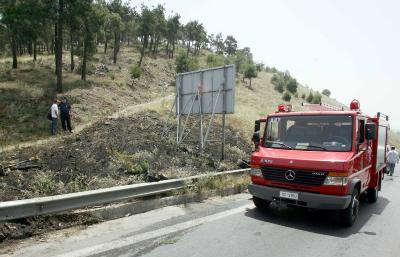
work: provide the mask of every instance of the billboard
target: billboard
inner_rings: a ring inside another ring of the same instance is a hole
[[[235,65],[228,65],[219,67],[178,74],[176,77],[176,95],[177,99],[176,110],[176,115],[201,114],[230,114],[234,113],[235,81]]]

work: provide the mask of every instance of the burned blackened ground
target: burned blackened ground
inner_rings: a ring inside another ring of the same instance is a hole
[[[9,222],[4,222],[0,223],[0,246],[5,241],[18,239],[22,239],[33,236],[42,234],[51,231],[68,228],[74,226],[78,225],[82,226],[86,226],[100,222],[101,220],[97,218],[90,215],[84,214],[59,214],[61,215],[41,216],[20,219]]]
[[[210,140],[203,154],[199,154],[198,131],[194,128],[180,145],[176,144],[175,133],[176,127],[174,121],[167,121],[156,112],[145,111],[126,118],[110,119],[100,122],[76,135],[73,134],[62,139],[60,143],[52,143],[45,146],[26,148],[1,156],[1,169],[4,173],[0,177],[0,200],[5,201],[88,190],[114,186],[188,176],[208,172],[235,169],[239,160],[248,158],[251,148],[249,140],[243,135],[228,127],[226,131],[226,157],[225,161],[220,161],[220,131],[221,127],[216,123],[210,131]],[[73,215],[58,215],[46,217],[33,217],[0,224],[0,244],[3,240],[24,238],[47,231],[64,228],[69,226],[90,224],[99,221],[91,216]],[[191,128],[196,121],[195,117],[191,122]]]
[[[209,141],[203,155],[199,153],[198,135],[195,128],[180,145],[176,144],[175,133],[176,127],[174,121],[168,121],[156,112],[152,111],[145,111],[126,118],[109,119],[98,123],[76,135],[67,136],[58,144],[54,143],[44,146],[28,148],[1,157],[1,163],[4,173],[0,178],[0,200],[11,200],[66,193],[136,183],[188,176],[207,172],[227,170],[236,168],[239,160],[248,158],[251,151],[250,140],[230,127],[226,128],[226,157],[224,161],[220,161],[220,125],[214,124],[209,136]],[[196,123],[195,119],[189,123]]]

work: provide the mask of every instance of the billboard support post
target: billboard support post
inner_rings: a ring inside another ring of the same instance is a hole
[[[199,90],[199,107],[200,125],[200,137],[199,139],[200,153],[203,154],[203,146],[204,148],[203,141],[203,103],[203,97],[202,97],[204,78],[204,73],[202,70],[201,75]]]
[[[226,96],[225,91],[226,93],[227,74],[227,69],[225,65],[224,68],[224,74],[223,89],[223,93],[222,97],[223,104],[222,123],[221,143],[221,160],[224,160],[225,156],[225,122],[226,106]]]

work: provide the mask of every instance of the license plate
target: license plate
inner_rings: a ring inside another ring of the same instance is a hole
[[[280,196],[281,198],[285,198],[294,200],[298,200],[298,193],[288,192],[284,191],[280,191]]]

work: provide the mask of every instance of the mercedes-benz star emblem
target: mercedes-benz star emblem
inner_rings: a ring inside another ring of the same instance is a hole
[[[285,176],[286,180],[291,181],[295,180],[295,175],[296,175],[294,171],[292,170],[288,170],[285,172]]]

